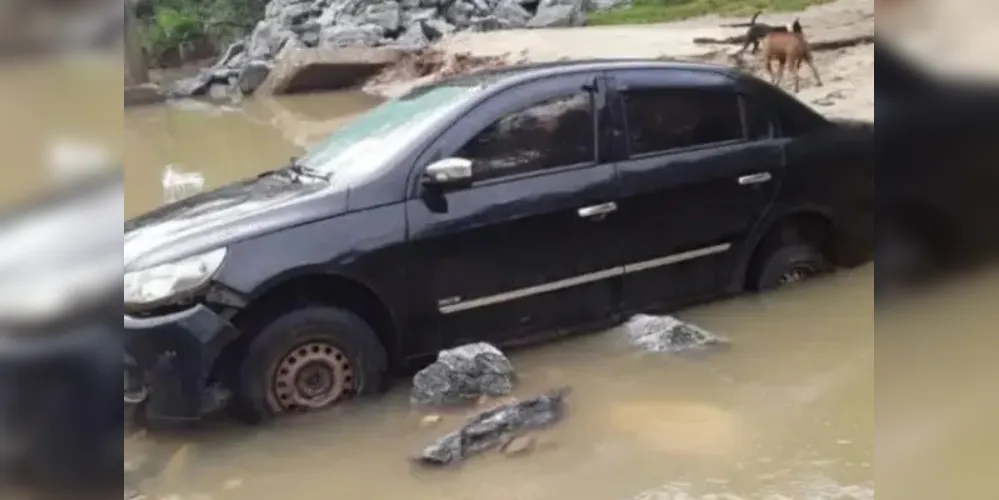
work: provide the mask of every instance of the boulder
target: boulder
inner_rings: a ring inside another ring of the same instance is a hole
[[[335,90],[356,87],[386,67],[400,61],[403,55],[402,51],[389,48],[346,47],[338,49],[303,48],[289,52],[277,61],[267,77],[256,92],[266,95],[278,95],[323,90]]]
[[[440,352],[436,361],[416,374],[414,378],[410,399],[414,405],[423,405],[436,406],[457,404],[474,401],[484,395],[496,397],[504,396],[511,393],[516,379],[515,370],[506,356],[498,348],[486,343],[475,343]]]
[[[271,64],[265,61],[252,61],[244,67],[238,76],[237,85],[240,91],[244,94],[252,94],[264,83],[271,70]]]
[[[401,10],[399,4],[394,2],[386,2],[367,6],[360,17],[363,24],[371,24],[379,27],[382,33],[399,31],[401,24]]]
[[[705,330],[697,326],[683,322],[670,316],[635,315],[624,326],[629,341],[634,345],[644,351],[651,352],[675,352],[728,344],[728,340]]]
[[[147,83],[138,85],[124,87],[124,107],[147,105],[163,102],[167,97],[156,84]]]
[[[372,24],[366,24],[358,26],[331,26],[323,29],[319,35],[319,46],[325,48],[358,47],[373,47],[379,44],[383,37],[384,31],[380,26]]]
[[[246,50],[246,42],[241,40],[230,45],[223,54],[218,61],[213,67],[216,68],[231,68],[238,67],[239,58]]]
[[[530,399],[504,405],[479,413],[459,429],[444,436],[423,450],[415,459],[418,463],[431,466],[447,466],[456,464],[475,454],[509,445],[529,431],[549,427],[561,421],[566,413],[566,398],[570,392],[568,388],[560,388]]]
[[[539,3],[537,11],[533,18],[528,23],[528,27],[534,28],[563,27],[583,26],[586,22],[586,9],[583,0],[543,0]]]
[[[204,95],[216,80],[216,76],[212,69],[208,69],[200,71],[194,76],[182,79],[175,82],[167,89],[167,95],[172,98],[182,98],[199,96]]]

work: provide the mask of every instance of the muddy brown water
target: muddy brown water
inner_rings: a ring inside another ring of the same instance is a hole
[[[573,385],[571,414],[565,422],[538,437],[546,445],[523,457],[486,454],[452,470],[425,471],[414,468],[405,458],[460,424],[465,413],[447,413],[436,427],[426,428],[408,406],[405,380],[386,396],[257,428],[213,421],[200,431],[168,435],[135,434],[124,438],[128,484],[139,485],[148,498],[270,500],[276,499],[387,498],[451,500],[874,499],[876,465],[881,467],[884,498],[917,499],[968,498],[986,493],[988,453],[999,444],[988,417],[999,411],[999,395],[991,388],[988,357],[997,343],[976,316],[995,314],[984,301],[923,300],[910,314],[903,306],[879,316],[878,428],[875,424],[873,265],[763,296],[738,298],[678,312],[680,317],[733,338],[733,348],[703,356],[640,355],[623,343],[620,329],[585,335],[515,352],[512,358],[524,380],[517,393],[527,396],[554,386]],[[169,163],[204,174],[210,187],[276,166],[377,102],[354,92],[249,102],[232,110],[176,105],[129,109],[125,113],[126,214],[133,215],[159,204],[162,168]],[[957,322],[929,328],[948,313]]]

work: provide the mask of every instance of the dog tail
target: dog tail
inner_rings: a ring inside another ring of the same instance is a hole
[[[754,26],[759,16],[763,13],[762,10],[757,10],[752,16],[749,23],[749,26]]]

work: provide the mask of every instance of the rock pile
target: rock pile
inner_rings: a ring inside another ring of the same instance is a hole
[[[587,11],[612,7],[630,0],[271,0],[266,8],[265,16],[246,39],[238,41],[229,47],[216,65],[174,86],[171,95],[185,97],[207,93],[213,85],[222,84],[242,94],[252,93],[264,82],[277,60],[298,49],[336,50],[345,47],[380,47],[407,52],[423,50],[436,40],[457,31],[486,31],[506,29],[581,26],[585,24]]]

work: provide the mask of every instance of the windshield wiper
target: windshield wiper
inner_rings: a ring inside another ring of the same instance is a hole
[[[329,181],[330,175],[317,169],[300,164],[297,158],[292,158],[287,167],[288,170],[300,177],[309,177],[319,179],[325,181]]]
[[[291,180],[298,181],[303,177],[308,177],[318,179],[325,181],[329,181],[330,175],[321,171],[306,166],[299,163],[297,157],[292,157],[287,164],[277,169],[261,173],[258,177],[261,177],[286,173],[290,174]]]

